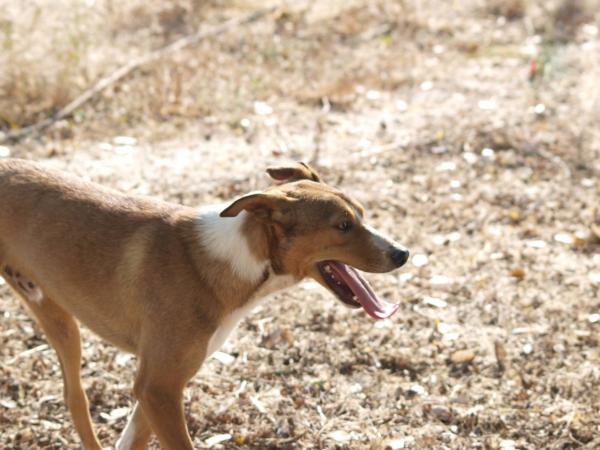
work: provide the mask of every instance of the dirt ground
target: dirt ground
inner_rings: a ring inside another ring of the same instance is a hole
[[[393,319],[375,322],[363,312],[348,310],[312,281],[273,297],[244,321],[218,357],[208,361],[190,383],[186,399],[189,428],[197,448],[232,449],[600,449],[600,3],[596,1],[473,0],[461,1],[376,0],[291,2],[243,0],[144,2],[37,0],[18,2],[0,0],[0,155],[35,159],[130,193],[148,194],[190,205],[226,200],[269,184],[264,168],[290,160],[312,161],[327,181],[356,197],[368,210],[368,222],[407,245],[414,256],[404,268],[389,274],[368,276],[379,293],[401,305]],[[78,440],[63,402],[59,365],[39,330],[0,280],[0,449],[77,449]],[[102,444],[112,449],[131,409],[135,358],[119,352],[84,330],[83,377]],[[97,80],[131,60],[195,31],[267,6],[277,7],[264,18],[222,33],[135,70],[46,131],[14,142],[7,134],[53,114]]]

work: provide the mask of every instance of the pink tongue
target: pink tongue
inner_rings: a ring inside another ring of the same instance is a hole
[[[386,302],[378,298],[367,281],[352,267],[341,263],[332,261],[330,263],[333,268],[357,297],[363,308],[369,315],[376,319],[386,319],[395,313],[398,309],[399,305]]]

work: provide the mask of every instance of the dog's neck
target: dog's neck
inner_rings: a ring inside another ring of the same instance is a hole
[[[270,258],[271,246],[269,241],[272,237],[265,226],[244,211],[234,217],[220,217],[220,213],[226,205],[211,205],[199,209],[197,220],[198,240],[203,256],[213,268],[211,279],[204,280],[212,285],[215,292],[223,292],[227,295],[219,296],[227,300],[228,304],[222,306],[229,311],[243,307],[247,304],[294,284],[297,280],[290,276],[276,274]]]
[[[262,230],[257,228],[253,229],[248,226],[248,215],[244,210],[236,217],[226,218],[218,216],[225,206],[221,205],[211,205],[200,209],[198,217],[198,222],[200,234],[200,243],[209,255],[223,262],[228,262],[235,276],[241,280],[253,284],[259,282],[268,268],[269,262],[266,256],[260,250],[262,246],[262,242],[254,242],[252,238],[262,240]]]

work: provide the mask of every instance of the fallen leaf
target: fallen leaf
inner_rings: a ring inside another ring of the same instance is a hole
[[[510,273],[511,277],[515,278],[519,280],[520,280],[524,279],[525,275],[525,270],[521,268],[513,268]]]
[[[338,430],[333,432],[329,433],[329,437],[336,441],[337,442],[348,442],[352,439],[352,435],[349,433],[345,431],[341,430]]]
[[[503,343],[499,341],[495,341],[494,344],[494,350],[497,363],[499,370],[504,371],[502,370],[506,370],[507,354],[505,347]]]
[[[232,439],[232,435],[227,433],[223,434],[219,434],[205,440],[205,446],[209,447],[228,441]]]

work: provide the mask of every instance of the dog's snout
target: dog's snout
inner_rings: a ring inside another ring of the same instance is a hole
[[[403,265],[407,262],[410,255],[409,251],[407,249],[403,249],[395,248],[391,253],[391,258],[394,263],[397,267],[399,267]]]

